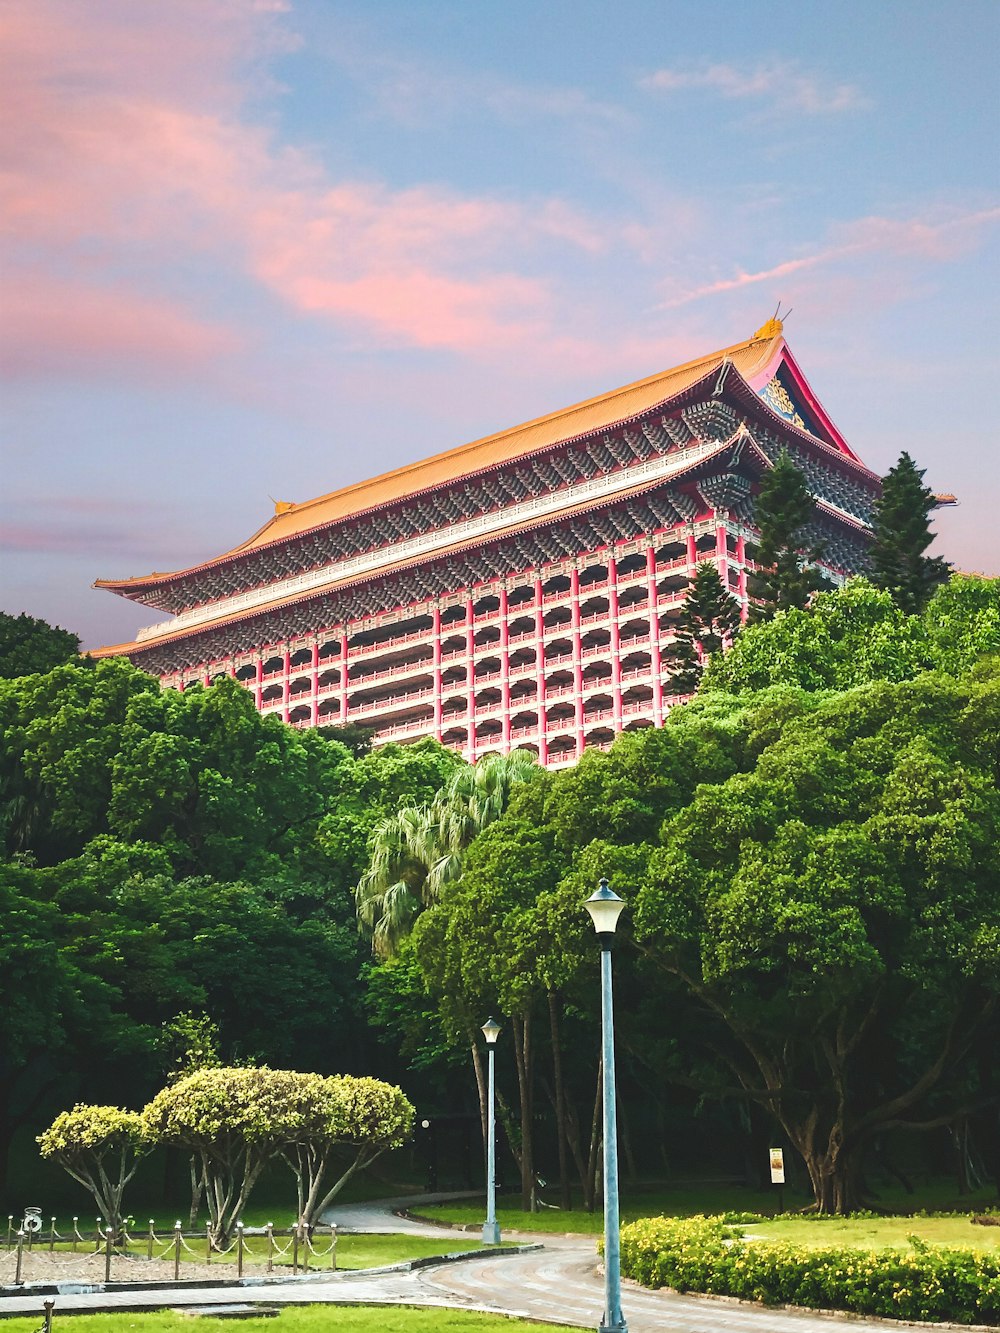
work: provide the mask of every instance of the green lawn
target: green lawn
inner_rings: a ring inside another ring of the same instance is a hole
[[[858,1247],[905,1245],[907,1235],[915,1234],[931,1243],[985,1249],[1000,1248],[1000,1228],[972,1226],[967,1216],[940,1218],[905,1216],[911,1208],[980,1210],[996,1202],[993,1192],[958,1200],[944,1185],[912,1195],[888,1190],[877,1200],[880,1210],[897,1215],[874,1219],[818,1219],[790,1216],[746,1227],[749,1234],[775,1239],[785,1239],[817,1247],[843,1243]],[[706,1185],[682,1188],[622,1189],[621,1211],[623,1224],[651,1216],[719,1215],[729,1212],[774,1213],[777,1193],[722,1185]],[[546,1209],[534,1214],[521,1211],[518,1198],[500,1198],[496,1211],[503,1233],[524,1232],[602,1234],[603,1213]],[[466,1200],[456,1204],[420,1207],[420,1215],[458,1225],[482,1221],[486,1201]],[[783,1202],[790,1214],[805,1208],[810,1200],[787,1189]]]
[[[998,1251],[1000,1247],[1000,1227],[973,1225],[968,1217],[788,1218],[784,1217],[746,1226],[743,1233],[749,1238],[776,1242],[783,1241],[810,1248],[836,1248],[843,1247],[863,1249],[906,1248],[909,1236],[915,1236],[928,1243],[956,1248]]]
[[[291,1307],[275,1318],[251,1318],[237,1322],[207,1317],[196,1319],[167,1311],[92,1315],[59,1315],[57,1306],[53,1333],[141,1333],[225,1333],[237,1328],[252,1333],[515,1333],[552,1333],[553,1324],[543,1325],[487,1315],[441,1309],[423,1310],[398,1307],[328,1306]],[[37,1333],[39,1316],[4,1319],[0,1325],[6,1333]]]

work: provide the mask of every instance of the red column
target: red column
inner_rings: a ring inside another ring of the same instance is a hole
[[[263,653],[258,652],[255,667],[256,667],[254,693],[255,693],[255,706],[259,712],[262,706]]]
[[[231,658],[228,667],[228,673],[231,679],[236,679],[236,668],[235,663]]]
[[[726,525],[724,522],[716,522],[716,563],[720,579],[724,587],[728,589],[728,545]]]
[[[340,640],[339,724],[344,725],[346,721],[348,710],[348,636],[346,625],[341,631]]]
[[[536,696],[536,709],[538,720],[538,734],[539,762],[544,766],[547,762],[548,755],[547,740],[547,723],[545,707],[545,676],[543,587],[541,577],[537,576],[534,581],[535,605]]]
[[[206,688],[210,687],[212,682],[211,668],[209,663],[205,665],[204,672],[204,684]]]
[[[696,537],[693,531],[689,531],[686,538],[688,570],[689,577],[693,579],[698,561]]]
[[[443,717],[442,655],[441,634],[441,613],[439,604],[435,604],[432,611],[433,625],[433,680],[434,730],[435,738],[440,741],[443,733],[442,729]]]
[[[741,530],[737,538],[736,556],[739,568],[738,573],[738,594],[741,606],[741,619],[745,623],[748,617],[748,596],[746,562],[745,539]]]
[[[474,607],[473,598],[469,595],[466,599],[466,636],[467,684],[467,729],[468,733],[467,746],[467,759],[474,763],[476,759],[475,679]]]
[[[499,590],[500,612],[500,631],[502,734],[501,753],[506,754],[510,752],[511,744],[511,714],[508,617],[508,592],[505,586]]]
[[[582,713],[582,656],[579,581],[579,570],[575,566],[571,572],[571,600],[575,719],[576,751],[577,759],[581,755],[584,747],[584,733]]]
[[[612,691],[613,725],[616,735],[622,730],[622,692],[618,587],[617,586],[617,564],[613,555],[609,554],[608,561],[608,576],[612,664]]]
[[[312,648],[311,677],[311,694],[312,720],[314,727],[318,722],[318,714],[319,704],[318,695],[319,661],[320,646],[317,639],[313,641]]]
[[[646,550],[648,602],[648,613],[652,675],[654,724],[658,726],[663,723],[663,711],[662,661],[659,637],[658,595],[656,575],[656,555],[655,546],[651,545]]]
[[[291,665],[290,660],[291,656],[289,646],[286,641],[283,654],[282,712],[282,719],[286,724],[289,720],[290,682]]]

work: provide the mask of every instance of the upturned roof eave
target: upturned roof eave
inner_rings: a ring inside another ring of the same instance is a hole
[[[332,582],[326,587],[296,594],[229,616],[225,615],[201,625],[175,631],[150,641],[127,643],[94,650],[94,657],[139,656],[161,647],[249,621],[295,606],[319,600],[334,593],[368,585],[390,574],[403,573],[414,568],[485,545],[493,545],[524,533],[589,512],[598,512],[620,502],[654,491],[665,483],[662,478],[642,482],[597,501],[582,501],[555,514],[516,524],[490,537],[487,541],[471,539],[444,548],[430,557],[417,556],[377,570]],[[718,449],[703,457],[691,460],[691,466],[670,479],[671,485],[689,479],[718,462],[720,456],[746,445],[742,455],[755,454],[761,472],[773,464],[753,438],[739,432],[728,440],[720,441]],[[861,532],[867,531],[863,525],[835,508],[824,505],[824,510],[832,517]]]

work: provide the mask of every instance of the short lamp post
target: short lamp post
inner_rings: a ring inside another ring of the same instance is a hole
[[[612,947],[619,917],[625,905],[622,899],[611,890],[606,879],[601,879],[599,888],[584,904],[594,924],[601,950],[603,1115],[604,1216],[605,1262],[605,1311],[597,1333],[627,1333],[627,1325],[621,1309],[620,1234],[615,1083],[614,1027],[612,981]]]
[[[495,1084],[494,1061],[496,1041],[501,1029],[498,1023],[491,1016],[482,1028],[487,1043],[488,1057],[487,1129],[486,1142],[487,1188],[487,1216],[482,1229],[482,1243],[490,1245],[499,1245],[501,1240],[500,1228],[496,1216],[495,1139]]]

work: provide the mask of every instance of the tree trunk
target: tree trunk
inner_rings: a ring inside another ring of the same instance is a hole
[[[589,1212],[595,1211],[597,1190],[596,1183],[602,1134],[601,1129],[603,1059],[598,1061],[596,1089],[594,1100],[586,1177],[583,1183],[585,1209]]]
[[[527,1211],[536,1211],[533,1145],[531,1065],[532,1061],[530,1012],[522,1017],[514,1017],[512,1021],[520,1107],[521,1175],[522,1210]]]
[[[482,1140],[485,1154],[487,1146],[488,1122],[488,1089],[486,1075],[484,1071],[482,1057],[478,1046],[473,1039],[470,1046],[472,1060],[477,1088],[478,1100],[480,1113]]]
[[[555,1097],[555,1110],[557,1145],[560,1179],[560,1205],[565,1210],[571,1210],[572,1204],[567,1149],[567,1128],[566,1103],[559,1024],[559,1004],[557,994],[550,989],[548,997]]]

